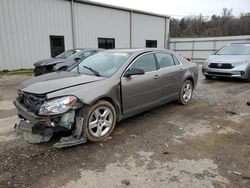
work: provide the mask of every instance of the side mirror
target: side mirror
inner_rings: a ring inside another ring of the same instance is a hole
[[[132,68],[128,70],[127,70],[125,74],[124,73],[124,77],[129,77],[133,75],[140,75],[145,74],[144,70],[139,68]]]
[[[81,58],[80,57],[76,57],[74,60],[77,62],[81,60]]]

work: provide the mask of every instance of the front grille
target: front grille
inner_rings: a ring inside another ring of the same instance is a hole
[[[211,63],[209,66],[209,68],[224,69],[230,69],[235,68],[231,65],[233,64],[227,63]]]
[[[54,66],[52,65],[49,66],[35,67],[34,72],[35,76],[41,75],[44,74],[49,73],[54,71],[53,67],[54,69]]]
[[[45,100],[45,96],[43,95],[39,95],[31,94],[20,91],[19,91],[17,99],[18,102],[29,111],[34,113],[37,114],[38,114],[38,112],[41,106]]]

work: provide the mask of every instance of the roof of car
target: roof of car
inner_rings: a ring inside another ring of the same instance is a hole
[[[84,51],[89,50],[99,50],[100,51],[104,49],[92,48],[75,48],[73,49],[69,49],[72,50],[80,50]]]
[[[241,42],[239,43],[231,43],[228,45],[238,45],[249,46],[250,44],[249,42]]]
[[[168,52],[170,51],[166,49],[152,48],[123,48],[119,49],[114,49],[108,50],[106,51],[115,52],[120,52],[135,53],[142,53],[156,51],[168,51]]]

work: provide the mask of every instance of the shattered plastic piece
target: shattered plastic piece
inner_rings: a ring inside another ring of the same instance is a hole
[[[121,183],[127,186],[128,186],[130,185],[130,181],[126,179],[124,180],[122,180]]]
[[[87,142],[87,139],[85,137],[81,138],[76,138],[72,136],[68,136],[70,137],[64,137],[60,140],[61,141],[57,143],[52,146],[56,148],[61,148],[73,146],[85,143]]]
[[[234,174],[241,176],[242,174],[242,173],[237,171],[233,171]]]
[[[33,144],[35,144],[47,142],[50,140],[53,135],[52,134],[47,136],[45,136],[38,134],[34,134],[26,132],[23,132],[23,137],[26,142]]]
[[[226,110],[225,112],[232,115],[236,115],[237,113],[235,111],[231,110]]]
[[[104,147],[103,143],[99,143],[100,146],[103,147]]]
[[[24,125],[26,124],[15,124],[15,131],[17,135],[22,135],[23,139],[27,142],[32,144],[36,144],[40,143],[47,142],[50,140],[53,135],[52,133],[48,132],[48,134],[47,135],[33,134],[32,131],[31,127],[28,127],[22,126],[22,128],[19,126]]]
[[[137,138],[137,135],[130,135],[131,138]]]

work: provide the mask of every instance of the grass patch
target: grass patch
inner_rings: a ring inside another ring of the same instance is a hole
[[[18,75],[22,74],[31,75],[33,74],[33,69],[16,69],[18,70],[14,70],[8,71],[10,70],[4,70],[0,71],[0,75]]]

